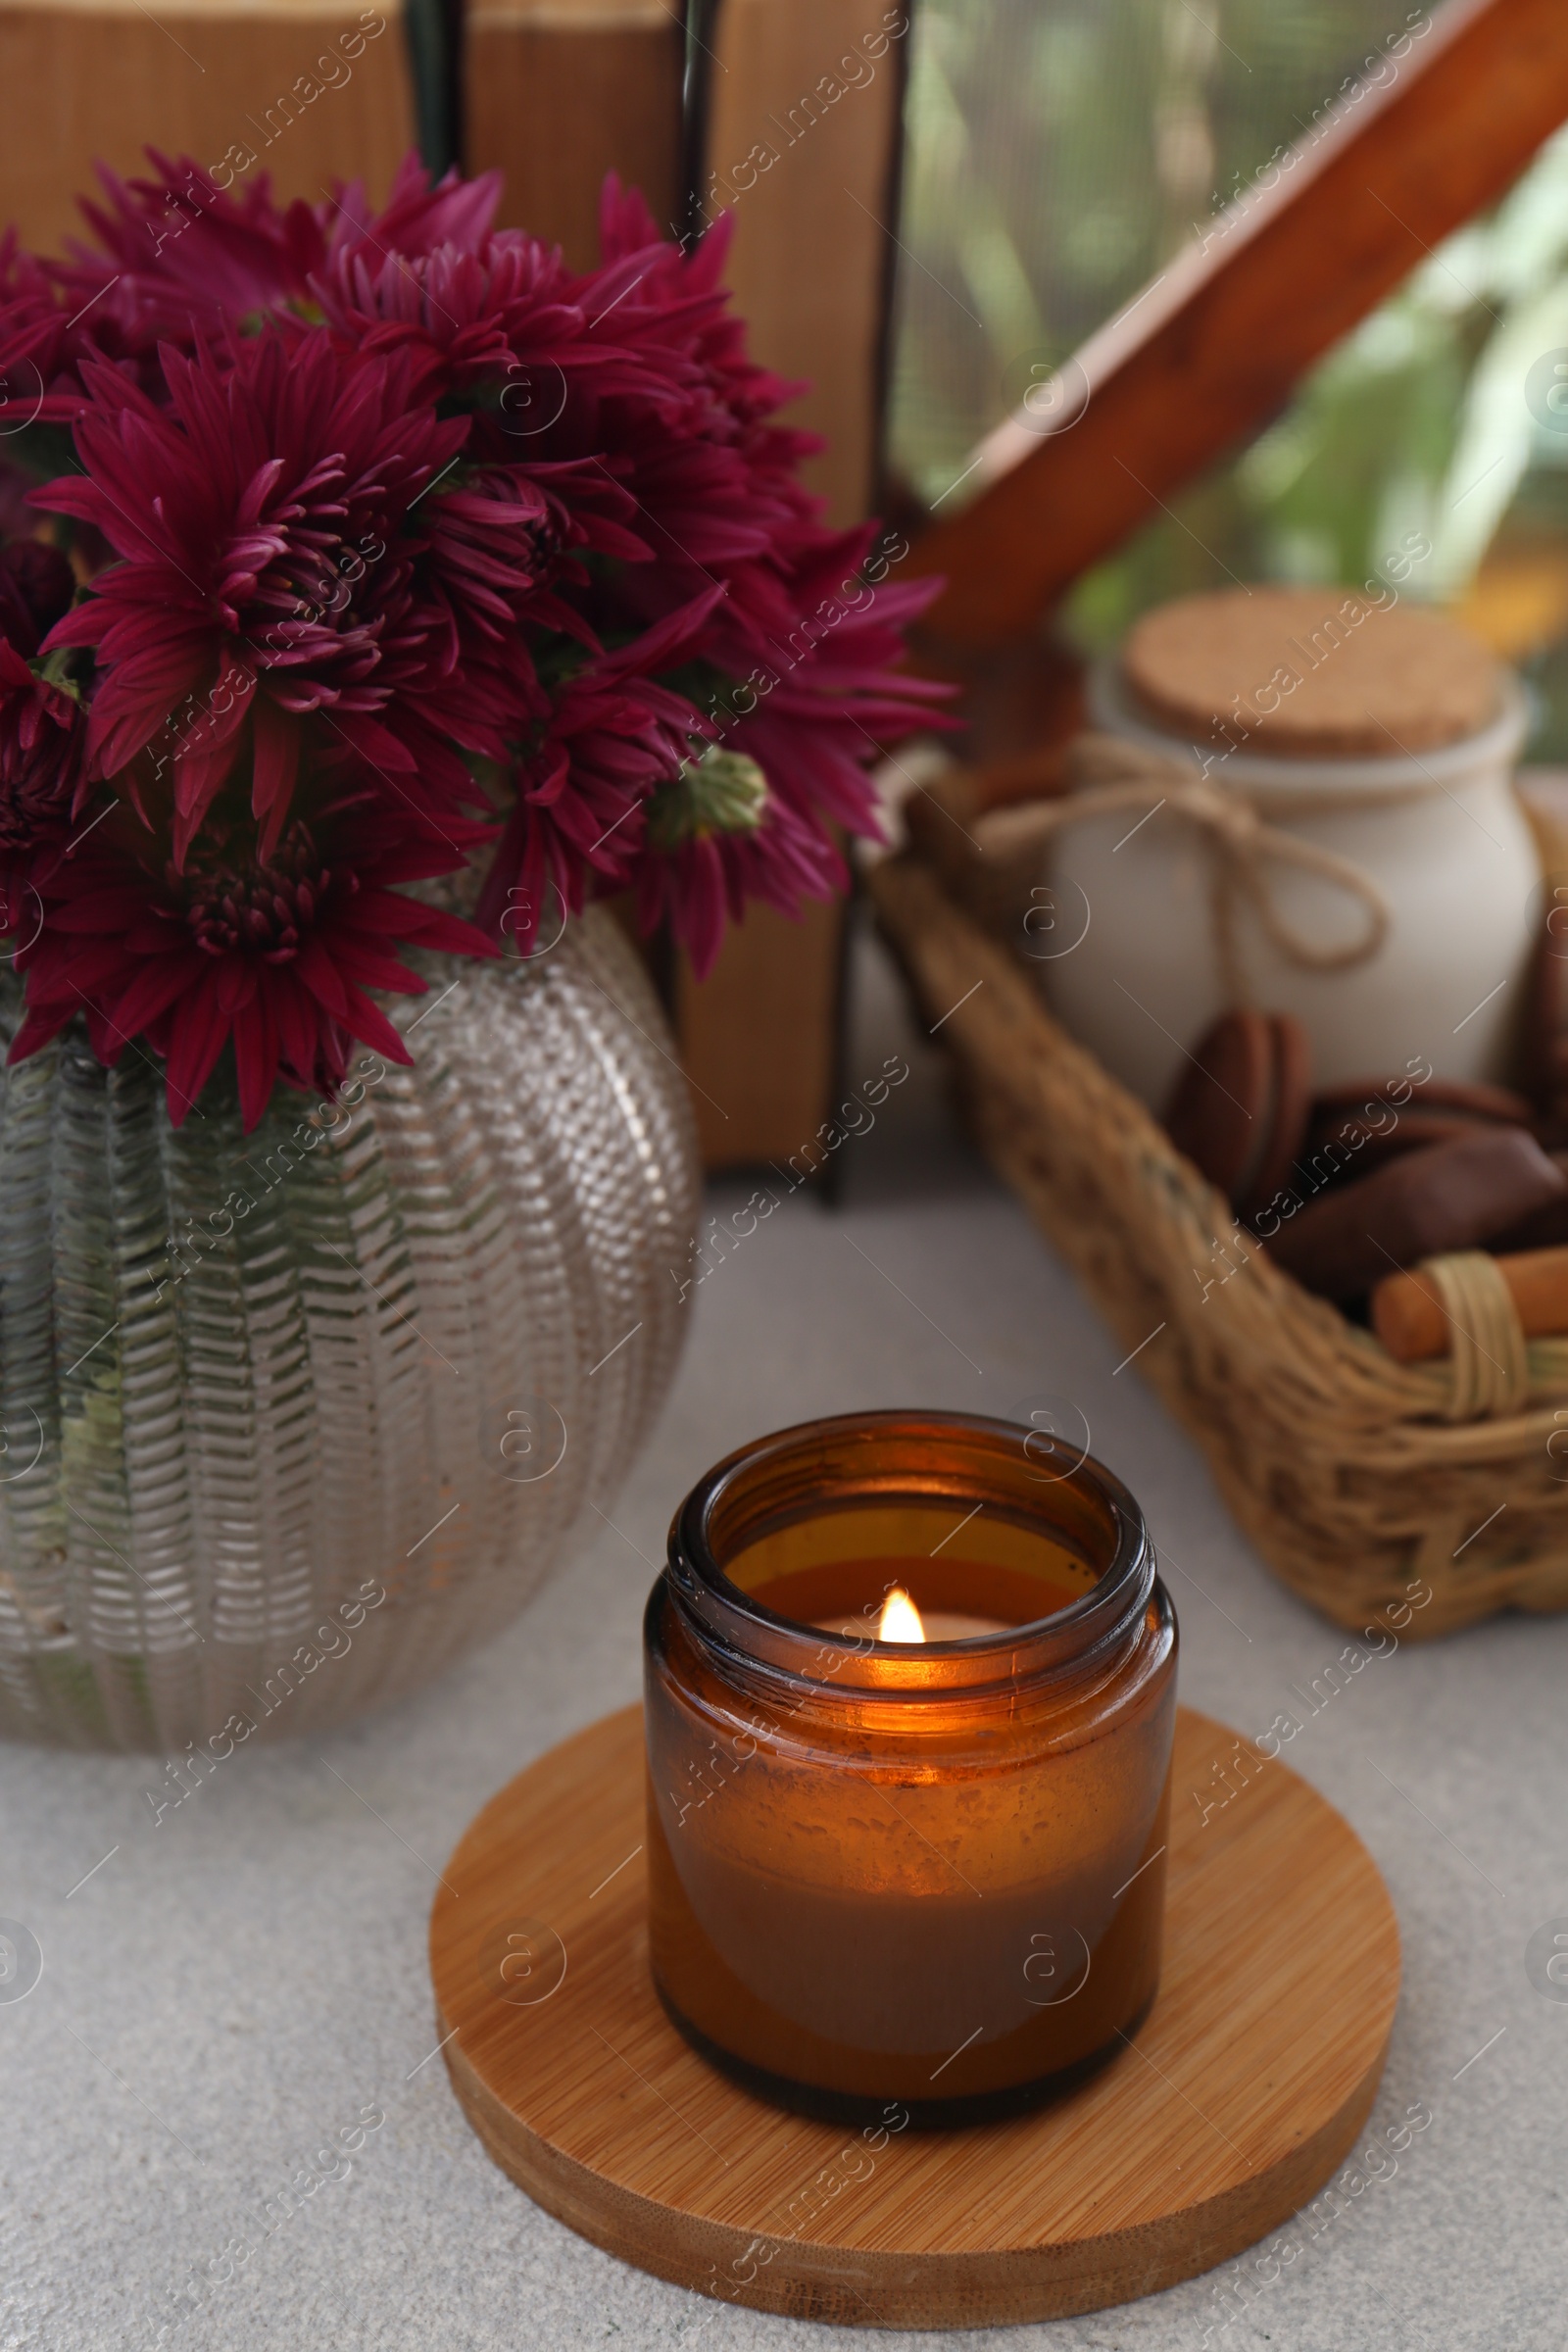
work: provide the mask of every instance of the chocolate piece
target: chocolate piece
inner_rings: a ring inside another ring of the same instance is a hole
[[[1488,1248],[1499,1254],[1535,1251],[1568,1245],[1568,1193],[1542,1206],[1489,1239]],[[1548,1155],[1561,1170],[1568,1183],[1568,1151],[1548,1151]]]
[[[1524,1129],[1490,1128],[1394,1160],[1375,1173],[1324,1195],[1288,1218],[1272,1207],[1259,1222],[1259,1234],[1275,1262],[1311,1290],[1336,1299],[1360,1296],[1388,1271],[1443,1252],[1477,1247],[1568,1195],[1568,1177]]]
[[[1253,1169],[1232,1198],[1245,1220],[1264,1209],[1280,1189],[1288,1184],[1307,1129],[1311,1090],[1311,1043],[1303,1024],[1287,1013],[1268,1015],[1273,1051],[1272,1064],[1273,1086],[1269,1120]]]
[[[1312,1102],[1314,1120],[1331,1115],[1367,1117],[1381,1102],[1399,1112],[1455,1115],[1474,1121],[1523,1125],[1529,1122],[1532,1107],[1526,1097],[1509,1089],[1479,1082],[1448,1080],[1435,1076],[1425,1081],[1384,1078],[1321,1089]]]
[[[1396,1158],[1472,1134],[1497,1131],[1495,1123],[1450,1113],[1409,1109],[1399,1112],[1385,1104],[1382,1123],[1346,1113],[1313,1119],[1300,1152],[1300,1173],[1315,1176],[1321,1185],[1341,1180],[1353,1181]]]
[[[1538,1115],[1551,1132],[1568,1141],[1568,876],[1558,874],[1547,877],[1544,915],[1527,992],[1524,1016],[1524,1055],[1527,1082]]]
[[[1297,1168],[1312,1192],[1365,1176],[1394,1158],[1495,1125],[1529,1125],[1532,1107],[1524,1096],[1496,1086],[1433,1077],[1423,1082],[1406,1079],[1370,1080],[1322,1090],[1313,1101],[1311,1121]]]
[[[1245,1216],[1263,1206],[1287,1180],[1305,1130],[1310,1096],[1310,1046],[1305,1030],[1292,1016],[1240,1009],[1223,1014],[1203,1037],[1179,1079],[1165,1122],[1172,1141]]]
[[[1229,1199],[1233,1199],[1265,1148],[1273,1095],[1275,1048],[1269,1021],[1261,1012],[1243,1009],[1223,1014],[1204,1035],[1185,1065],[1172,1096],[1164,1124],[1173,1144]]]

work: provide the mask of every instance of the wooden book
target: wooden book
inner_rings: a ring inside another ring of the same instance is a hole
[[[349,0],[269,0],[265,7],[236,0],[160,0],[155,15],[135,0],[0,0],[0,225],[15,223],[25,246],[52,253],[83,228],[75,198],[97,188],[93,166],[100,158],[125,177],[144,172],[146,147],[194,158],[218,184],[239,194],[254,174],[266,170],[281,197],[318,200],[331,180],[363,177],[374,199],[384,195],[397,163],[414,140],[414,121],[401,7],[391,0],[361,10]]]
[[[711,1168],[761,1166],[808,1151],[828,1115],[836,1078],[844,906],[838,903],[810,903],[798,923],[756,902],[727,935],[709,979],[698,984],[683,959],[676,979],[676,1023],[705,1166]],[[826,1156],[819,1144],[803,1164],[810,1171]]]
[[[699,191],[705,219],[729,210],[735,220],[728,276],[756,357],[790,379],[809,379],[811,389],[784,414],[829,442],[806,471],[836,524],[862,518],[871,502],[881,404],[882,352],[907,11],[852,0],[719,0],[707,60],[706,163]],[[828,1114],[835,1080],[843,906],[811,905],[798,924],[760,905],[727,937],[711,974],[699,984],[685,965],[677,971],[675,1011],[709,1166],[756,1166],[803,1150]]]
[[[707,158],[699,193],[705,218],[728,210],[735,220],[728,275],[757,359],[790,378],[808,378],[811,389],[788,411],[788,420],[825,435],[829,446],[806,470],[836,524],[858,520],[869,511],[878,435],[882,339],[892,242],[894,177],[908,11],[860,0],[719,0],[708,68]]]
[[[588,268],[599,260],[598,213],[601,184],[612,168],[644,193],[657,220],[673,228],[679,206],[681,42],[678,9],[658,0],[472,0],[466,23],[465,79],[467,166],[471,172],[500,166],[507,177],[500,220],[561,244],[573,267]]]

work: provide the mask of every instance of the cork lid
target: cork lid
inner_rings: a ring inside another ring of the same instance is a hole
[[[1220,743],[1285,759],[1394,758],[1449,744],[1482,730],[1498,712],[1503,675],[1494,654],[1452,619],[1405,601],[1377,603],[1357,590],[1336,587],[1302,589],[1263,585],[1178,600],[1147,614],[1131,630],[1121,655],[1122,679],[1138,710],[1155,724],[1203,744]]]

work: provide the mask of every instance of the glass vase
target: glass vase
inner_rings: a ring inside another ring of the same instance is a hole
[[[683,1334],[678,1283],[698,1210],[699,1171],[685,1083],[643,966],[610,914],[593,908],[531,960],[422,959],[431,993],[386,1004],[416,1056],[412,1069],[360,1051],[336,1102],[279,1090],[261,1127],[245,1135],[232,1090],[215,1079],[180,1130],[169,1123],[161,1070],[138,1044],[104,1070],[77,1025],[0,1081],[0,1736],[220,1760],[241,1742],[313,1731],[410,1690],[514,1616],[613,1494],[666,1392]],[[8,1046],[22,1010],[14,978],[0,1002],[0,1037]]]

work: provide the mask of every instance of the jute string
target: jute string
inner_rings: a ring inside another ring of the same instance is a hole
[[[1533,1381],[1526,1339],[1515,1302],[1494,1257],[1482,1250],[1447,1253],[1425,1260],[1415,1271],[1438,1294],[1448,1328],[1450,1390],[1444,1416],[1452,1421],[1493,1418],[1524,1409]]]
[[[994,811],[975,828],[984,854],[1011,861],[1040,849],[1057,832],[1084,819],[1163,810],[1193,826],[1208,847],[1214,941],[1228,1003],[1246,1004],[1250,995],[1236,937],[1236,906],[1250,903],[1265,935],[1283,958],[1301,969],[1325,972],[1348,970],[1371,960],[1384,945],[1392,917],[1388,902],[1376,881],[1352,860],[1267,820],[1243,786],[1212,784],[1184,759],[1152,753],[1115,736],[1091,733],[1079,736],[1067,759],[1074,789],[1059,800],[1035,802]],[[1267,870],[1272,866],[1316,875],[1360,904],[1366,918],[1360,936],[1336,946],[1311,939],[1282,914]],[[1265,801],[1271,819],[1379,810],[1429,797],[1437,785],[1424,780],[1396,786],[1296,792],[1269,790]]]

